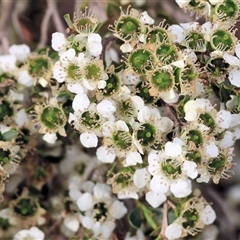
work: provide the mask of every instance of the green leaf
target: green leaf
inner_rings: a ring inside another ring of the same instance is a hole
[[[142,222],[141,219],[141,210],[140,208],[136,208],[130,212],[128,216],[128,220],[131,226],[135,228],[140,228]]]
[[[153,216],[153,212],[150,210],[148,208],[138,201],[137,203],[138,207],[140,207],[143,212],[144,216],[146,219],[149,225],[150,225],[155,231],[158,227],[154,220],[152,216]]]
[[[69,14],[66,14],[63,16],[67,24],[70,29],[73,27],[73,24]]]
[[[70,95],[69,92],[60,92],[57,97],[57,101],[60,102],[65,102],[70,99]]]
[[[8,131],[3,134],[2,133],[2,137],[3,141],[10,141],[16,137],[18,135],[18,131],[14,130],[16,129],[12,129]]]

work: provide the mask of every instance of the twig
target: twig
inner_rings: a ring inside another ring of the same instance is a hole
[[[48,32],[48,27],[50,18],[53,17],[53,19],[55,26],[57,30],[58,31],[63,33],[65,29],[64,28],[62,23],[60,19],[56,4],[55,0],[47,0],[47,7],[41,26],[41,36],[40,41],[38,45],[38,48],[41,48],[45,46],[47,42]]]
[[[0,22],[0,40],[2,44],[2,49],[3,53],[8,53],[9,43],[7,36],[7,33],[10,21],[11,15],[12,12],[15,7],[14,7],[16,4],[16,0],[12,0],[14,1],[2,1],[1,4]]]
[[[159,238],[162,238],[163,240],[167,240],[166,236],[165,235],[166,229],[168,225],[168,203],[166,200],[163,205],[163,211],[162,209],[163,213],[162,211],[163,215],[162,224],[160,235]]]
[[[169,200],[167,200],[167,204],[174,210],[176,210],[177,207]]]
[[[12,22],[14,29],[16,32],[18,39],[19,37],[20,42],[23,42],[24,41],[24,37],[23,33],[21,29],[20,23],[18,17],[17,4],[15,4],[11,17]]]
[[[176,109],[175,111],[174,107],[170,106],[169,104],[165,102],[161,99],[161,102],[166,109],[167,112],[170,118],[174,123],[175,129],[175,137],[180,137],[181,128],[181,124],[179,119],[178,118],[176,114]]]

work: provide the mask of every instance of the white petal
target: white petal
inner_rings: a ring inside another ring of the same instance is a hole
[[[164,176],[156,175],[155,177],[154,175],[150,182],[150,189],[155,192],[158,193],[166,193],[169,189],[169,183],[168,178],[167,180]]]
[[[45,236],[44,232],[42,231],[38,228],[34,226],[30,228],[29,231],[30,234],[34,239],[39,240],[43,240]]]
[[[57,138],[56,133],[47,133],[43,136],[43,140],[51,144],[54,144],[56,142]]]
[[[211,157],[213,158],[218,156],[219,152],[219,149],[218,148],[213,141],[211,141],[207,144],[205,144],[204,149],[207,154]]]
[[[196,179],[198,181],[196,182],[203,183],[201,182],[208,183],[210,179],[210,177],[207,173],[203,173],[203,175],[202,173],[200,177]]]
[[[68,91],[69,91],[76,94],[81,94],[85,93],[85,91],[83,87],[78,83],[74,83],[76,84],[67,84],[67,87]]]
[[[154,24],[154,19],[150,17],[146,11],[142,12],[139,19],[143,24],[147,24],[151,25]]]
[[[142,158],[140,154],[141,153],[135,152],[129,152],[126,154],[126,158],[124,166],[132,166],[137,164],[138,163],[142,163]]]
[[[233,85],[237,87],[240,87],[240,71],[235,69],[234,69],[230,71],[229,74],[229,80],[231,83]]]
[[[222,148],[226,148],[231,147],[233,146],[235,142],[234,133],[230,132],[231,131],[226,131],[224,134],[223,140],[222,138],[219,144],[219,147]]]
[[[119,119],[116,123],[117,130],[126,131],[124,132],[129,132],[129,129],[127,125],[124,121],[120,120]]]
[[[93,219],[87,216],[84,216],[82,219],[82,224],[85,228],[90,229],[92,229],[94,224],[94,223]]]
[[[240,44],[237,44],[235,48],[235,51],[238,58],[240,59]]]
[[[175,158],[181,154],[182,150],[181,145],[177,143],[176,144],[171,142],[167,142],[165,145],[165,150],[164,150],[166,155],[170,157]]]
[[[64,219],[64,223],[67,228],[74,232],[78,232],[77,231],[79,228],[79,222],[75,217],[71,216],[69,216],[67,215]]]
[[[78,189],[72,188],[70,189],[69,190],[69,196],[75,201],[77,201],[80,197],[82,194]]]
[[[133,47],[129,44],[131,43],[126,42],[128,43],[125,43],[120,46],[120,50],[124,53],[127,53],[132,51],[133,49]]]
[[[59,32],[56,32],[52,34],[52,38],[51,43],[52,48],[56,51],[59,51],[65,49],[66,45],[66,40],[64,34]]]
[[[127,212],[127,208],[125,207],[124,203],[117,200],[115,200],[111,205],[110,210],[109,208],[109,212],[114,219],[119,219],[123,217]]]
[[[76,54],[75,50],[71,48],[72,49],[70,49],[65,52],[61,54],[60,58],[60,62],[63,64],[65,65],[63,66],[68,66],[74,59]]]
[[[101,37],[100,35],[95,33],[91,33],[90,35],[89,33],[87,45],[88,50],[92,56],[98,57],[101,54],[102,50]]]
[[[92,208],[93,204],[93,201],[92,194],[88,193],[83,193],[77,201],[77,203],[76,201],[78,207],[80,210],[81,211],[87,211],[87,210]]]
[[[85,94],[77,94],[74,98],[72,104],[72,108],[73,106],[74,111],[79,111],[77,110],[83,111],[87,109],[90,104],[90,101],[87,95]]]
[[[80,140],[83,146],[87,148],[97,147],[98,141],[98,139],[96,135],[94,134],[96,133],[89,132],[85,132],[80,135]]]
[[[109,238],[111,234],[115,228],[116,226],[115,222],[111,221],[107,221],[109,222],[105,222],[102,224],[102,228],[101,231],[102,235],[105,239],[109,239]]]
[[[239,59],[236,57],[228,53],[224,53],[223,55],[223,59],[229,64],[234,66],[238,66],[240,63]]]
[[[141,110],[144,106],[144,102],[142,98],[138,96],[132,96],[130,97],[134,107],[138,110]]]
[[[159,207],[162,203],[166,201],[166,199],[167,199],[165,194],[161,193],[157,193],[153,191],[148,191],[150,192],[147,192],[145,197],[147,202],[154,208],[155,208]]]
[[[96,154],[99,161],[106,163],[111,163],[115,160],[116,154],[108,149],[107,147],[103,146],[102,146],[98,148]]]
[[[173,223],[168,226],[167,227],[165,232],[165,236],[166,236],[168,240],[175,240],[180,239],[182,232],[182,226],[180,224],[176,223]]]
[[[178,25],[171,25],[168,29],[168,30],[173,36],[172,35],[172,39],[174,42],[178,42],[178,43],[183,41],[185,37],[184,35],[184,31],[182,27]]]
[[[147,183],[148,183],[150,179],[150,175],[147,170],[146,168],[141,168],[143,169],[139,169],[135,170],[133,177],[134,184],[139,188],[141,188],[145,187]]]
[[[139,198],[137,193],[134,191],[127,190],[123,189],[124,190],[120,190],[117,195],[118,199],[127,199],[131,198],[133,199],[137,199]]]
[[[193,179],[194,179],[198,176],[197,165],[195,162],[191,161],[184,161],[182,169],[186,174],[189,177]]]
[[[16,113],[15,120],[16,124],[20,127],[21,127],[27,124],[29,121],[28,115],[26,113],[25,109],[21,109]]]
[[[98,199],[102,200],[110,197],[111,195],[111,187],[109,185],[102,183],[98,183],[94,186],[93,190],[94,196],[97,200]]]
[[[26,70],[24,70],[20,72],[18,76],[18,83],[19,83],[27,87],[31,87],[33,84],[33,80],[31,76],[30,76]]]
[[[23,44],[19,45],[12,45],[9,49],[9,53],[17,58],[18,61],[25,61],[28,57],[29,56],[31,51],[30,50],[29,46],[26,45],[26,44]]]
[[[191,181],[188,179],[185,180],[185,181],[181,179],[179,179],[175,181],[171,184],[170,188],[171,192],[175,195],[174,196],[178,198],[182,198],[187,196],[192,192],[191,185]]]
[[[103,116],[108,118],[109,116],[109,115],[113,114],[116,110],[116,108],[113,103],[112,101],[106,100],[102,100],[101,102],[97,104],[97,111]]]
[[[215,221],[216,217],[216,213],[215,212],[210,205],[207,205],[201,213],[201,217],[200,217],[203,222],[207,225],[211,224]]]
[[[230,126],[232,118],[232,116],[230,112],[225,110],[221,110],[217,113],[216,120],[217,124],[218,122],[219,127],[226,129],[228,129]]]

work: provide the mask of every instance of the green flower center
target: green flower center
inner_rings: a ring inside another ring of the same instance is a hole
[[[161,71],[154,71],[151,77],[151,82],[154,86],[159,92],[164,91],[166,91],[172,88],[174,84],[174,77],[172,73],[168,71],[164,71],[160,72]]]
[[[34,216],[38,209],[38,207],[37,203],[36,203],[30,199],[28,198],[23,198],[16,204],[18,205],[14,206],[14,210],[16,214],[26,217],[29,217]]]
[[[85,77],[89,80],[98,81],[102,75],[102,71],[101,67],[97,64],[93,63],[90,63],[86,65],[85,70]]]
[[[216,7],[216,13],[220,20],[223,21],[227,21],[233,19],[234,19],[238,16],[239,10],[239,5],[232,0],[226,0],[221,4]]]
[[[99,89],[99,92],[103,94],[102,95],[107,97],[112,95],[116,93],[120,90],[120,79],[115,75],[111,74],[106,82],[106,85],[104,89]]]
[[[162,64],[169,64],[175,61],[177,61],[178,57],[178,52],[177,48],[173,45],[172,44],[164,43],[159,46],[156,51],[157,58],[161,61]]]
[[[213,131],[215,127],[215,122],[212,116],[208,113],[202,113],[199,117],[203,122],[203,123],[211,129],[211,131]]]
[[[226,159],[224,155],[222,154],[218,154],[220,155],[216,158],[210,159],[209,161],[210,163],[208,165],[208,169],[211,174],[215,174],[222,171],[224,168],[226,163]]]
[[[95,204],[94,205],[93,207],[94,211],[93,216],[96,221],[104,221],[106,219],[107,215],[108,209],[106,205],[107,204],[103,202],[99,202]]]
[[[190,141],[194,142],[197,147],[199,147],[203,142],[203,137],[201,132],[197,130],[190,130],[187,136],[188,136],[188,141]]]
[[[200,164],[201,162],[201,153],[197,150],[186,154],[186,158],[190,161],[192,161],[196,163],[196,164]]]
[[[76,21],[75,25],[78,30],[78,31],[83,32],[81,31],[85,32],[87,28],[89,31],[90,29],[90,33],[93,30],[96,24],[89,18],[87,17],[83,18],[81,18]]]
[[[188,64],[183,70],[181,73],[181,78],[182,80],[190,82],[196,79],[199,75],[199,74],[196,70],[194,66],[195,65]]]
[[[81,123],[85,125],[88,129],[94,129],[100,127],[101,118],[100,117],[97,113],[88,111],[84,111],[86,112],[82,113],[81,118]]]
[[[142,124],[137,132],[137,138],[143,146],[148,146],[152,144],[155,140],[156,133],[156,129],[155,126],[152,125],[148,123],[144,123],[146,124]]]
[[[145,72],[150,70],[152,67],[151,63],[153,62],[153,56],[151,52],[145,49],[137,49],[129,55],[129,62],[132,67],[133,71],[138,74],[145,74]]]
[[[44,108],[42,113],[40,116],[40,120],[48,129],[52,130],[57,129],[57,128],[65,125],[66,121],[66,117],[64,113],[60,108],[54,107],[47,107],[45,108]]]
[[[71,79],[76,80],[80,80],[81,77],[80,70],[78,66],[73,64],[71,64],[68,66],[67,73],[68,75]]]
[[[132,181],[132,175],[130,173],[126,172],[122,172],[118,173],[118,174],[115,180],[115,181],[119,186],[120,184],[123,189],[130,185]]]
[[[129,100],[125,101],[122,101],[118,102],[117,108],[118,106],[118,112],[122,119],[123,118],[127,119],[133,116],[135,111],[134,106],[133,106],[131,101]]]
[[[113,137],[114,145],[123,150],[129,149],[132,145],[132,139],[130,134],[128,133],[130,132],[121,131],[123,130],[119,130],[115,132],[114,132],[112,136]]]
[[[171,162],[174,160],[170,159],[167,159],[161,166],[162,170],[165,172],[166,176],[171,176],[171,178],[174,178],[182,173],[180,165],[178,166],[173,166],[175,165]]]
[[[30,75],[34,77],[43,77],[49,72],[51,64],[50,60],[46,58],[39,56],[41,57],[37,57],[33,59],[30,59],[29,62],[29,66],[28,70]]]
[[[148,32],[146,40],[147,42],[148,43],[164,42],[163,41],[167,42],[169,41],[169,37],[167,31],[165,29],[161,28],[157,28],[155,29],[154,29]]]
[[[136,87],[136,95],[140,96],[143,100],[144,100],[145,104],[150,104],[154,102],[154,97],[150,95],[149,91],[149,87],[146,82],[139,82]]]
[[[130,40],[134,34],[139,33],[140,33],[141,25],[140,21],[137,19],[133,17],[129,16],[124,16],[119,19],[117,24],[116,25],[116,29],[121,37],[126,40]]]
[[[2,166],[10,162],[11,158],[10,155],[11,157],[11,152],[8,150],[4,151],[3,149],[0,149],[0,162],[1,166]]]
[[[222,30],[216,30],[212,35],[211,44],[213,48],[221,51],[227,51],[232,49],[234,45],[234,40],[233,40],[231,35],[228,31]]]
[[[5,116],[11,117],[12,115],[13,117],[13,111],[14,113],[12,106],[11,108],[10,103],[4,100],[1,102],[0,109],[0,122],[2,122],[4,120]]]
[[[205,41],[204,36],[203,34],[198,32],[193,31],[191,32],[185,36],[185,40],[187,44],[188,48],[189,48],[195,51],[205,51]]]
[[[227,70],[229,68],[229,64],[225,62],[225,60],[223,58],[219,57],[218,58],[212,59],[210,58],[208,62],[207,63],[207,70],[211,72],[212,74],[212,75],[216,76],[220,76],[224,74]]]
[[[182,225],[185,229],[189,227],[194,228],[194,227],[196,223],[199,218],[199,215],[196,209],[193,209],[185,211],[183,215],[182,214],[182,218],[185,220],[182,224]]]

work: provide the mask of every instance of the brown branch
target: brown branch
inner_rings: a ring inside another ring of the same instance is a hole
[[[52,0],[47,0],[47,8],[45,12],[41,26],[41,36],[39,44],[38,43],[38,48],[41,48],[45,46],[47,42],[48,32],[49,22],[51,17],[53,17],[54,24],[57,30],[58,31],[64,33],[65,30],[61,21],[57,8],[56,2]]]
[[[2,47],[1,46],[3,54],[4,53],[8,53],[9,43],[7,35],[8,30],[10,22],[12,12],[15,7],[16,3],[16,0],[11,0],[13,1],[2,1],[1,4],[0,21],[0,39]]]
[[[170,118],[174,123],[175,131],[175,137],[180,137],[181,129],[181,123],[177,116],[175,108],[162,100],[161,98],[160,100],[162,104],[165,108]]]
[[[163,205],[163,209],[162,211],[163,215],[162,224],[161,230],[159,238],[164,239],[162,240],[167,240],[166,236],[165,235],[166,229],[168,225],[168,203],[166,200]]]

